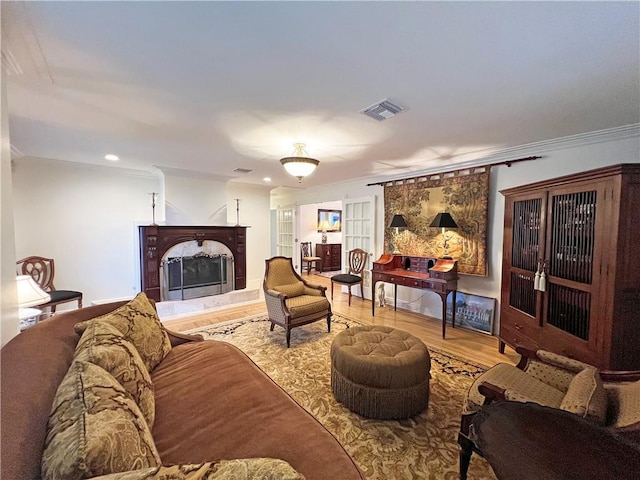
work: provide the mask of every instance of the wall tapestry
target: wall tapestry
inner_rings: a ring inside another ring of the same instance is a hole
[[[442,174],[424,176],[384,183],[385,225],[389,226],[394,214],[402,214],[407,222],[408,227],[397,234],[395,228],[386,228],[384,244],[386,253],[395,250],[407,255],[426,256],[439,258],[446,255],[458,260],[458,273],[483,276],[487,276],[486,246],[490,167],[481,167]],[[458,225],[458,229],[447,229],[443,235],[441,229],[428,227],[439,212],[449,212]]]

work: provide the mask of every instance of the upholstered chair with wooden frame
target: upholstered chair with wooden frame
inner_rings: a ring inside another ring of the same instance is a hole
[[[469,438],[471,425],[475,415],[483,406],[498,401],[532,402],[543,406],[568,411],[609,429],[640,445],[640,371],[601,371],[590,365],[544,350],[534,351],[519,347],[515,350],[522,356],[517,366],[499,363],[478,377],[471,386],[465,398],[458,441],[460,448],[460,480],[466,480],[470,460],[473,452],[483,454]]]
[[[306,262],[307,274],[309,276],[312,267],[319,272],[318,263],[322,261],[321,257],[316,256],[312,255],[312,251],[311,250],[312,246],[312,242],[300,242],[301,250],[301,274],[303,271]]]
[[[17,262],[17,269],[19,274],[31,276],[34,280],[45,292],[49,293],[51,300],[44,304],[37,306],[40,308],[45,308],[50,307],[51,313],[55,313],[57,305],[68,302],[78,301],[78,308],[82,308],[82,302],[83,296],[82,292],[67,290],[59,290],[54,287],[55,265],[54,259],[37,256],[29,256]]]
[[[287,257],[277,256],[266,260],[265,274],[263,282],[263,288],[269,319],[271,323],[270,330],[273,331],[276,324],[283,327],[286,332],[287,349],[290,347],[291,330],[296,327],[308,324],[326,318],[328,331],[330,332],[332,311],[331,306],[326,296],[326,287],[312,284],[304,280],[294,269],[292,259]]]
[[[331,279],[331,299],[333,300],[334,283],[335,284],[348,286],[348,305],[350,305],[352,294],[351,290],[352,286],[359,285],[360,289],[361,298],[364,299],[363,290],[363,273],[367,263],[368,253],[364,250],[357,248],[348,252],[348,273],[335,275]]]

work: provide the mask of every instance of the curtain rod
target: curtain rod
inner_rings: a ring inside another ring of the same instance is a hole
[[[453,170],[439,173],[424,174],[411,177],[402,178],[372,183],[367,184],[366,186],[380,185],[383,186],[388,183],[392,182],[409,180],[418,178],[434,176],[435,175],[444,175],[458,171],[462,170],[466,170],[476,168],[488,167],[490,168],[496,166],[505,165],[510,168],[512,164],[527,161],[543,158],[540,156],[530,156],[517,159],[504,161],[496,162]]]

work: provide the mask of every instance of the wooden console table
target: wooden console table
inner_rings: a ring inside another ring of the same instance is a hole
[[[449,293],[453,291],[452,327],[455,327],[455,310],[457,283],[458,277],[456,260],[389,254],[384,254],[373,263],[372,278],[372,296],[375,297],[375,287],[377,282],[386,282],[394,285],[394,310],[396,310],[397,302],[397,285],[433,291],[441,297],[443,306],[442,331],[442,337],[445,338],[447,313],[446,300]],[[375,298],[372,298],[372,316],[375,316]]]

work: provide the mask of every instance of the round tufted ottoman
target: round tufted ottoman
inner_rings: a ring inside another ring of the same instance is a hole
[[[365,417],[381,419],[399,419],[415,416],[427,408],[429,396],[430,364],[429,352],[421,340],[405,331],[381,326],[361,326],[347,329],[336,336],[331,347],[331,378],[332,390],[336,399],[351,410]]]

